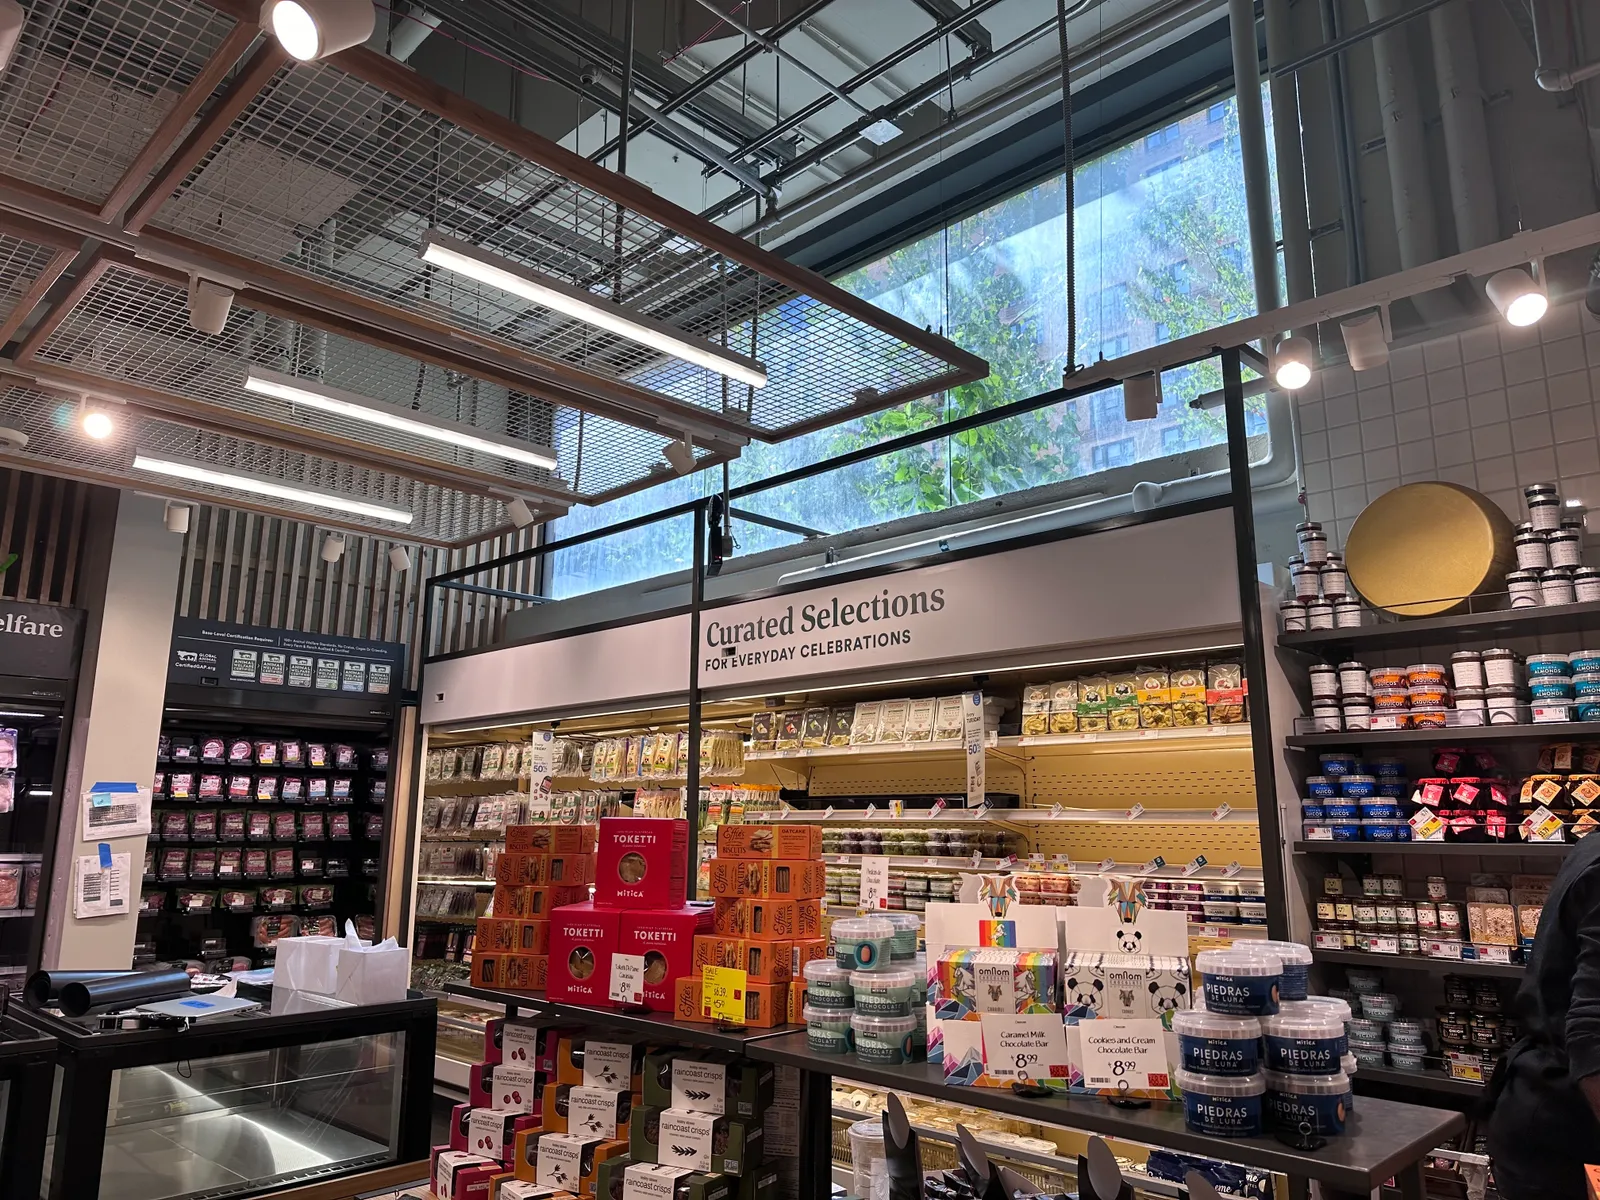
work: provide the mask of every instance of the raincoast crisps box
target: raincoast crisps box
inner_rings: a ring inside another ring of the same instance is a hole
[[[822,852],[822,831],[819,824],[724,824],[717,828],[717,857],[733,859],[776,859],[789,860],[820,859]]]
[[[645,1050],[644,1043],[633,1044],[620,1034],[591,1038],[570,1034],[559,1038],[555,1062],[555,1078],[558,1083],[615,1088],[628,1087],[637,1097],[642,1087],[642,1067]]]
[[[546,1085],[543,1093],[541,1114],[544,1128],[548,1131],[579,1134],[587,1137],[626,1138],[632,1106],[631,1090],[594,1087],[565,1083],[551,1083]]]
[[[763,1141],[761,1121],[747,1123],[730,1117],[679,1109],[660,1109],[647,1107],[641,1110],[632,1124],[629,1141],[629,1156],[637,1162],[653,1162],[705,1172],[739,1175],[761,1161]]]
[[[710,895],[717,898],[765,898],[807,900],[820,899],[824,891],[825,869],[820,861],[798,860],[761,860],[725,859],[718,857],[709,862]]]
[[[682,819],[611,817],[600,820],[595,896],[595,903],[602,907],[655,908],[678,908],[684,904],[687,884],[688,822]]]
[[[612,958],[618,943],[622,913],[618,910],[598,907],[590,902],[557,908],[552,915],[547,993],[548,1000],[610,1008],[609,985]]]
[[[644,957],[644,1005],[652,1011],[671,1012],[674,1006],[673,982],[694,971],[694,942],[696,937],[712,927],[711,909],[686,907],[675,909],[623,911],[617,952]]]

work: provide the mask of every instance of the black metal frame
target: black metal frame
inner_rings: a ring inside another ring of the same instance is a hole
[[[49,1080],[59,1065],[62,1085],[56,1100],[56,1133],[48,1200],[98,1200],[113,1076],[119,1070],[143,1066],[189,1062],[247,1052],[291,1048],[394,1032],[404,1034],[394,1152],[389,1166],[426,1159],[429,1151],[437,1020],[437,1002],[413,992],[410,999],[396,1003],[284,1015],[253,1015],[204,1021],[185,1031],[152,1030],[100,1032],[47,1011],[11,1010],[22,1026],[50,1038]],[[37,1103],[38,1155],[42,1167],[46,1128],[51,1112],[48,1089]],[[41,1196],[37,1178],[28,1200]],[[348,1173],[371,1168],[366,1163]]]
[[[0,1017],[0,1080],[8,1084],[3,1128],[0,1132],[0,1200],[39,1200],[56,1060],[56,1039],[38,1032],[7,1013]]]

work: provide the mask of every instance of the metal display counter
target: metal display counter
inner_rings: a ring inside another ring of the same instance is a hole
[[[44,1162],[50,1096],[54,1081],[57,1043],[53,1037],[41,1034],[8,1014],[0,1018],[0,1139],[0,1200],[38,1200]]]
[[[97,1019],[69,1020],[52,1011],[14,1011],[30,1027],[54,1039],[52,1061],[61,1074],[53,1108],[41,1099],[36,1109],[45,1182],[30,1193],[51,1200],[181,1200],[184,1196],[243,1197],[428,1158],[436,1003],[415,994],[394,1004],[353,1007],[291,994],[239,1016],[213,1017],[184,1030],[97,1030]]]

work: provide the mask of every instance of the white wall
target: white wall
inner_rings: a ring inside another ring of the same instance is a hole
[[[1582,500],[1592,511],[1600,511],[1600,441],[1595,407],[1600,395],[1600,323],[1577,302],[1556,307],[1535,327],[1521,331],[1498,321],[1423,343],[1394,349],[1388,367],[1356,374],[1344,365],[1324,369],[1299,397],[1307,506],[1310,518],[1322,521],[1340,548],[1356,516],[1369,501],[1403,483],[1440,479],[1475,488],[1499,503],[1514,521],[1526,520],[1520,488],[1535,482],[1556,482],[1565,498]]]

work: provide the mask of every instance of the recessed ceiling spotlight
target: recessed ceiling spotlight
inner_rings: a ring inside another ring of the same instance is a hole
[[[1390,355],[1389,344],[1382,313],[1377,310],[1348,318],[1339,323],[1351,368],[1356,371],[1364,371],[1387,365]]]
[[[110,414],[101,409],[90,407],[85,403],[80,423],[81,428],[85,435],[97,441],[105,440],[115,431],[115,424]]]
[[[1301,389],[1311,381],[1315,363],[1315,350],[1308,338],[1294,335],[1282,341],[1273,351],[1271,368],[1274,381],[1279,388],[1291,391]]]
[[[368,0],[265,0],[260,13],[260,25],[272,33],[287,54],[300,61],[312,61],[364,43],[371,37],[375,28],[375,8]]]
[[[1125,420],[1130,422],[1155,419],[1162,397],[1161,383],[1159,373],[1151,372],[1126,378],[1122,384]]]
[[[682,439],[668,443],[662,450],[662,454],[676,475],[683,476],[689,474],[695,469],[696,459],[692,439],[686,434]]]
[[[1548,309],[1548,297],[1543,283],[1526,268],[1515,267],[1498,272],[1489,279],[1486,285],[1486,294],[1506,321],[1514,327],[1528,327],[1542,319]]]

